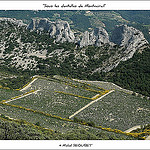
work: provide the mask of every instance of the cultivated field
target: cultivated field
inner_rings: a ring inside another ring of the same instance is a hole
[[[20,109],[5,105],[0,104],[0,113],[10,117],[14,119],[20,119],[25,120],[31,123],[36,124],[38,121],[42,127],[51,129],[52,130],[58,132],[64,133],[68,131],[71,131],[75,129],[79,129],[83,128],[87,131],[93,134],[93,135],[100,134],[106,138],[106,134],[109,138],[108,140],[112,138],[119,138],[127,140],[132,140],[136,139],[134,138],[133,137],[120,134],[118,134],[110,132],[104,131],[100,129],[95,128],[87,126],[84,126],[77,123],[65,121],[60,120],[55,118],[49,117],[39,114],[35,114],[35,113]],[[80,140],[80,137],[79,138]]]
[[[24,88],[19,91],[13,90],[4,89],[0,89],[0,101],[7,100],[0,103],[0,113],[15,119],[21,119],[25,120],[34,124],[40,121],[40,125],[46,128],[49,128],[55,131],[65,132],[69,130],[82,128],[82,127],[94,134],[96,133],[103,132],[107,133],[110,136],[120,136],[120,134],[115,134],[119,131],[111,132],[107,132],[110,130],[106,128],[118,129],[123,131],[134,126],[139,125],[144,125],[149,123],[150,119],[150,108],[149,110],[150,101],[145,99],[128,94],[124,91],[120,91],[120,88],[112,84],[101,83],[95,82],[90,82],[71,79],[64,77],[60,76],[48,77],[38,77],[33,78],[31,83],[27,84]],[[123,135],[125,139],[132,139],[129,136]],[[81,121],[75,122],[74,117]],[[71,118],[68,116],[72,116],[75,112],[75,115]],[[101,127],[98,130],[98,126],[103,126]],[[103,130],[100,129],[104,126]]]
[[[59,115],[59,116],[67,118],[68,117],[73,113],[84,106],[90,102],[90,100],[85,99],[72,96],[59,93],[57,93],[45,90],[41,90],[35,94],[33,94],[23,98],[10,102],[10,104],[19,105],[28,108],[38,110],[55,115]]]
[[[106,96],[101,100],[95,103],[83,111],[79,113],[76,117],[83,119],[87,121],[92,121],[96,123],[97,125],[101,125],[107,127],[123,130],[123,131],[133,126],[140,125],[144,125],[149,123],[150,121],[150,110],[149,105],[150,107],[150,101],[145,99],[142,99],[138,97],[128,94],[121,92],[116,90],[116,91]]]
[[[21,93],[23,92],[19,91],[8,89],[0,89],[0,101],[9,99],[16,96],[23,94]]]

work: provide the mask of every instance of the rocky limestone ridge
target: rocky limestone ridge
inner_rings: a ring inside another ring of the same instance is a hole
[[[74,36],[74,34],[71,30],[69,24],[65,21],[60,21],[52,22],[45,18],[41,19],[33,19],[31,23],[27,26],[21,28],[22,22],[15,19],[5,18],[0,18],[0,21],[6,21],[0,24],[0,25],[3,30],[1,30],[0,49],[0,56],[4,64],[6,59],[11,58],[11,62],[9,64],[13,66],[13,67],[34,70],[38,70],[38,66],[40,61],[37,59],[49,59],[49,61],[55,62],[53,59],[57,60],[55,66],[58,67],[65,65],[67,58],[70,62],[70,67],[73,67],[74,69],[87,68],[90,70],[88,74],[92,74],[96,72],[108,72],[114,68],[122,61],[130,59],[137,50],[142,50],[148,43],[144,37],[143,33],[136,29],[135,28],[124,25],[117,26],[115,30],[112,33],[111,39],[109,39],[109,36],[106,30],[102,28],[96,28],[92,31],[85,31],[81,37],[77,36]],[[44,30],[46,30],[49,36],[55,39],[56,42],[73,42],[79,44],[79,46],[84,48],[79,49],[77,45],[71,49],[62,48],[59,43],[56,44],[51,41],[51,45],[49,42],[36,42],[36,37],[41,37],[46,34],[41,32]],[[32,31],[37,31],[42,34],[33,34],[26,31],[29,29]],[[90,63],[96,63],[90,69]],[[93,45],[97,47],[88,48],[89,45]],[[52,48],[56,46],[56,50]],[[12,22],[13,26],[12,25],[8,22]],[[43,63],[45,65],[50,65]],[[69,56],[71,59],[70,61]],[[17,26],[20,25],[20,27]]]
[[[70,26],[67,21],[57,20],[56,22],[52,22],[46,18],[33,18],[31,22],[28,26],[27,28],[31,30],[31,31],[35,30],[40,31],[44,31],[42,30],[48,31],[51,38],[55,38],[56,40],[56,42],[62,42],[60,43],[67,42],[71,42],[76,43],[81,47],[89,46],[90,45],[94,45],[99,47],[103,44],[109,43],[111,46],[112,42],[109,41],[109,36],[106,30],[103,28],[102,27],[96,28],[92,31],[90,32],[86,31],[82,34],[81,39],[77,36],[75,37],[74,33],[71,31]]]
[[[57,20],[59,21],[53,22],[52,22],[46,18],[34,18],[28,26],[27,29],[34,30],[44,31],[42,30],[48,31],[51,38],[55,38],[56,40],[54,41],[58,42],[62,42],[60,43],[67,42],[73,42],[75,41],[75,37],[73,32],[71,30],[69,25],[67,21]]]
[[[6,18],[0,17],[0,22],[5,21],[6,22],[10,22],[18,26],[27,26],[25,23],[24,24],[22,20],[18,20],[15,18]]]
[[[132,27],[130,27],[126,25],[118,25],[120,26],[116,26],[116,27],[112,33],[112,35],[110,39],[110,41],[119,46],[119,48],[116,53],[107,60],[103,62],[103,65],[98,68],[97,69],[93,71],[93,73],[98,72],[102,72],[100,71],[107,72],[108,72],[114,68],[118,66],[118,64],[122,61],[126,61],[131,58],[132,58],[135,52],[139,49],[143,49],[148,43],[148,42],[144,37],[143,33],[140,31]]]
[[[140,31],[132,27],[130,27],[126,25],[118,25],[120,26],[116,26],[116,27],[112,33],[111,40],[114,43],[125,49],[122,51],[122,55],[124,56],[121,61],[125,61],[131,58],[132,58],[133,55],[136,51],[137,50],[142,47],[146,44],[148,44],[148,42],[144,37],[143,33]]]
[[[86,46],[93,45],[99,47],[103,45],[103,44],[110,43],[108,44],[113,45],[113,43],[109,41],[109,36],[107,32],[104,28],[100,27],[99,28],[95,28],[94,30],[90,32],[86,31],[84,32],[82,37],[80,41],[79,42],[80,47],[84,47]]]
[[[111,40],[109,40],[109,36],[107,32],[104,28],[100,27],[96,28],[90,32],[89,31],[85,31],[81,36],[80,38],[77,36],[75,37],[74,33],[71,31],[69,23],[66,21],[58,20],[55,22],[51,22],[49,19],[45,18],[33,18],[31,22],[28,26],[27,28],[31,30],[44,31],[42,30],[48,31],[51,38],[55,38],[55,41],[63,43],[64,42],[71,42],[76,43],[81,47],[85,47],[91,45],[93,45],[99,47],[103,45],[103,44],[107,44],[112,45],[116,44],[120,46],[125,48],[124,54],[128,53],[128,54],[127,58],[122,59],[125,61],[129,58],[131,58],[137,49],[148,43],[146,39],[144,37],[143,33],[136,29],[132,27],[128,27],[127,25],[122,25],[116,26],[115,30],[112,33]]]

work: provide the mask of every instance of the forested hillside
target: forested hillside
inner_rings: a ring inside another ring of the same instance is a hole
[[[24,27],[25,26],[17,28],[15,24],[11,23],[7,23],[3,21],[1,24],[1,41],[2,47],[4,46],[7,48],[2,48],[0,52],[2,53],[1,64],[0,68],[1,72],[10,74],[14,74],[15,77],[11,78],[1,78],[0,85],[11,88],[21,88],[24,84],[30,80],[30,77],[36,74],[45,75],[55,75],[55,74],[67,76],[74,78],[94,80],[100,80],[111,81],[123,87],[145,95],[149,96],[150,87],[149,72],[150,65],[149,61],[150,55],[148,44],[145,49],[138,50],[131,59],[120,63],[118,67],[106,73],[104,72],[95,73],[94,71],[99,67],[103,69],[110,67],[113,61],[120,60],[120,54],[122,50],[118,45],[112,46],[105,44],[101,47],[89,46],[81,48],[76,45],[77,44],[67,42],[63,43],[59,43],[55,44],[53,41],[54,39],[49,38],[48,33],[46,32],[39,33],[35,32],[31,32]]]
[[[137,52],[133,57],[133,58],[127,61],[123,62],[122,62],[114,69],[107,73],[97,74],[93,75],[93,78],[90,79],[97,80],[104,80],[113,82],[125,88],[141,93],[141,94],[150,96],[150,60],[149,62],[150,54],[150,49],[148,48],[147,48],[141,52]]]

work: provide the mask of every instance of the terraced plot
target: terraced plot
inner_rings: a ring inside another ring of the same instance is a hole
[[[99,125],[107,127],[119,129],[124,131],[125,130],[132,127],[137,125],[141,125],[148,124],[150,121],[150,110],[149,105],[150,107],[150,101],[128,94],[121,92],[116,90],[116,91],[106,96],[101,100],[95,103],[75,116],[75,117],[88,121],[92,121]]]
[[[39,77],[29,86],[22,91],[24,92],[16,91],[18,95],[24,93],[25,97],[20,97],[11,101],[5,102],[8,104],[0,104],[0,112],[13,118],[22,119],[26,120],[32,123],[40,122],[41,126],[55,130],[59,131],[64,132],[73,128],[77,129],[82,127],[83,125],[80,124],[80,122],[76,123],[71,120],[65,119],[72,115],[79,110],[83,110],[74,116],[76,117],[90,123],[92,120],[96,125],[104,127],[99,129],[94,128],[86,126],[83,127],[90,131],[98,133],[102,129],[109,127],[115,129],[125,130],[134,126],[138,124],[144,124],[149,123],[150,117],[150,111],[147,105],[148,105],[147,100],[142,99],[125,93],[117,90],[109,95],[109,91],[102,88],[98,85],[89,83],[83,83],[80,81],[58,76],[52,77],[54,78]],[[37,90],[29,95],[26,95],[26,92]],[[98,100],[99,97],[107,93],[108,95]],[[96,99],[91,105],[86,105]],[[89,106],[84,109],[81,109],[85,107],[85,106]],[[88,123],[83,124],[88,126]],[[16,95],[12,96],[12,93],[11,97],[15,97]],[[50,113],[52,115],[46,115]],[[106,89],[111,89],[110,87]],[[112,133],[115,135],[117,133]],[[43,113],[39,112],[42,111]]]
[[[102,136],[108,135],[106,136],[110,138],[107,140],[114,138],[119,138],[127,140],[135,140],[136,138],[120,134],[118,134],[101,130],[102,129],[92,128],[94,127],[85,126],[72,122],[64,121],[54,118],[53,118],[39,114],[38,114],[28,111],[22,109],[16,108],[2,104],[0,104],[0,113],[15,119],[22,119],[34,124],[38,122],[39,122],[41,126],[47,128],[51,129],[55,131],[64,133],[68,131],[71,131],[75,129],[79,129],[83,128],[90,132],[91,133],[96,134],[94,135],[101,134]]]
[[[97,93],[90,91],[90,92],[82,88],[83,89],[81,89],[74,87],[68,85],[63,82],[53,79],[47,79],[49,78],[45,79],[47,78],[44,79],[40,78],[37,80],[26,90],[24,91],[37,90],[45,90],[45,91],[47,90],[51,92],[54,91],[52,92],[57,91],[61,91],[67,93],[72,93],[74,94],[83,96],[88,97],[92,97],[96,95]]]
[[[94,91],[94,90],[97,91],[104,91],[106,88],[105,89],[99,86],[100,85],[95,85],[85,81],[84,82],[80,80],[72,79],[60,76],[56,75],[52,78],[58,79],[56,80],[68,83],[71,83],[77,86],[78,88],[82,89],[82,88],[87,90],[90,89]]]
[[[32,123],[35,124],[36,122],[40,122],[40,124],[42,127],[49,128],[53,130],[57,130],[63,132],[66,130],[70,130],[73,126],[71,122],[64,121],[54,118],[50,117],[35,113],[25,110],[17,108],[16,108],[9,106],[0,104],[0,112],[1,114],[5,114],[6,116],[10,116],[12,118],[22,119]],[[76,128],[78,128],[78,123],[77,126]],[[66,129],[65,127],[66,124]],[[74,126],[76,126],[75,124]]]
[[[74,79],[77,81],[89,84],[92,86],[97,86],[103,88],[107,90],[115,89],[116,90],[122,91],[126,93],[132,94],[133,92],[129,90],[121,88],[121,87],[115,84],[110,82],[100,81],[90,81],[82,80],[78,80]]]
[[[43,90],[38,92],[36,93],[38,94],[33,94],[23,98],[10,102],[10,104],[18,105],[21,106],[32,109],[37,110],[44,111],[42,112],[50,113],[56,115],[58,115],[62,117],[68,117],[79,109],[83,107],[91,101],[92,100],[89,100],[72,96],[59,93],[52,92],[48,90]]]
[[[22,92],[14,90],[8,89],[0,89],[0,101],[10,99],[11,98],[22,94]]]
[[[110,89],[114,89],[118,90],[121,89],[117,86],[114,85],[116,84],[113,84],[110,82],[96,81],[89,81],[81,80],[81,82],[83,82],[93,85],[102,87],[102,88],[110,90]]]
[[[14,101],[11,101],[10,104],[12,104],[30,108],[31,109],[39,110],[44,112],[53,114],[58,115],[62,117],[68,117],[81,108],[90,103],[92,97],[95,97],[95,95],[101,94],[102,91],[106,91],[103,89],[97,88],[96,86],[92,86],[88,85],[62,77],[62,79],[54,79],[42,77],[40,77],[28,88],[23,92],[26,92],[32,90],[39,90],[38,92],[33,94],[26,97],[21,98]],[[70,82],[65,82],[68,80]]]

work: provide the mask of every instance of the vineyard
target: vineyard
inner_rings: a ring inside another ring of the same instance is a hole
[[[6,89],[2,89],[1,87],[0,92],[0,101],[3,100],[7,100],[8,99],[22,94],[22,92],[21,91]]]
[[[148,123],[150,119],[150,111],[149,107],[150,105],[150,101],[146,100],[147,99],[142,99],[138,97],[118,91],[114,91],[116,92],[111,93],[107,96],[102,99],[102,101],[99,101],[90,106],[86,109],[84,110],[75,117],[77,117],[81,119],[86,119],[84,120],[89,121],[91,120],[97,124],[98,125],[104,125],[102,126],[118,129],[123,130],[123,131],[133,126],[140,125],[144,125]]]
[[[142,138],[141,135],[144,136],[148,133],[131,133],[133,134],[122,132],[136,125],[144,125],[149,123],[150,117],[150,111],[149,107],[150,101],[135,96],[124,92],[111,86],[104,84],[104,85],[96,83],[97,84],[72,79],[61,76],[46,77],[42,76],[37,76],[32,78],[32,82],[27,83],[22,89],[16,90],[4,89],[0,88],[0,113],[15,119],[22,119],[34,124],[40,122],[41,127],[52,129],[50,130],[64,132],[74,129],[84,128],[93,133],[106,132],[109,136],[113,135],[118,136],[123,135],[126,139],[135,137],[136,138]],[[73,115],[75,112],[79,112],[74,116],[69,119],[69,116]],[[77,111],[84,108],[81,112]],[[91,102],[93,103],[88,106]]]

